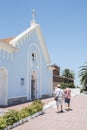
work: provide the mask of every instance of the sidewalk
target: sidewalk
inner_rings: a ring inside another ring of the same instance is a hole
[[[57,129],[62,130],[87,130],[87,95],[85,94],[80,94],[80,95],[73,97],[71,101],[71,106],[73,110],[68,112],[66,111],[63,112],[65,113],[56,113],[56,105],[52,108],[47,111],[46,112],[45,114],[41,115],[40,116],[33,119],[29,120],[30,121],[26,123],[17,127],[13,128],[13,130],[29,130],[27,129],[32,130],[59,130]],[[46,101],[47,102],[45,99],[44,102]],[[53,101],[53,98],[52,99]]]

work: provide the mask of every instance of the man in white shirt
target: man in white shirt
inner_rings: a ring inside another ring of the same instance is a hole
[[[55,97],[57,97],[56,103],[57,107],[58,113],[61,112],[63,112],[63,105],[64,93],[60,86],[60,84],[58,84],[56,89],[55,90]]]

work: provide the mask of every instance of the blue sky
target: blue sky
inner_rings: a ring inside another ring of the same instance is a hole
[[[40,24],[46,43],[49,54],[51,59],[51,63],[60,66],[61,72],[65,69],[67,68],[75,72],[75,85],[80,85],[78,75],[79,67],[83,65],[84,65],[87,60],[87,0],[0,0],[0,39],[9,37],[16,36],[22,32],[30,26],[30,22],[32,18],[32,9],[35,9],[37,14],[36,19],[39,24]]]

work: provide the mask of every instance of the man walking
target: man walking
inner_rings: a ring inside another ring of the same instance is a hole
[[[63,105],[64,93],[60,86],[60,84],[58,84],[56,89],[55,90],[55,97],[57,97],[56,103],[57,107],[58,112],[57,110],[58,114],[59,112],[63,112]]]

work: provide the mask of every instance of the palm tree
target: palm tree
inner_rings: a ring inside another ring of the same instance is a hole
[[[86,65],[82,66],[80,66],[80,68],[79,75],[81,84],[84,85],[85,88],[87,86],[87,62],[85,63]]]
[[[68,69],[65,69],[62,74],[62,76],[64,76],[68,78],[73,78],[74,80],[74,72]]]
[[[62,74],[62,76],[65,76],[66,78],[65,82],[65,86],[68,85],[68,87],[72,87],[71,86],[75,87],[74,84],[74,72],[69,69],[65,69]]]

